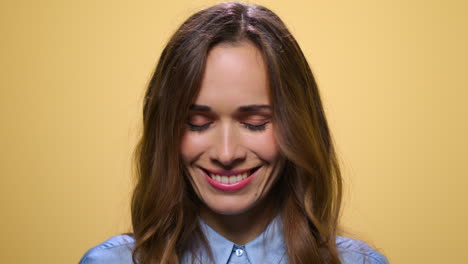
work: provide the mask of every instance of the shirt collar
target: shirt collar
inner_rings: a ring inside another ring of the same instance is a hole
[[[245,251],[251,263],[279,263],[286,253],[284,245],[283,230],[282,222],[279,215],[274,218],[263,232],[253,240],[244,245]],[[214,257],[215,263],[227,263],[235,246],[239,246],[224,237],[218,233],[208,225],[200,218],[199,218],[201,229],[206,237],[211,248]]]

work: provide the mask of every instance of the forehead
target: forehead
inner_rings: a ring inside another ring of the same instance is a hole
[[[200,92],[196,100],[196,104],[210,105],[215,108],[218,107],[224,108],[229,107],[238,107],[239,105],[260,104],[269,104],[269,88],[267,70],[261,53],[255,45],[249,42],[243,42],[235,44],[221,44],[212,48],[208,55],[202,80]]]

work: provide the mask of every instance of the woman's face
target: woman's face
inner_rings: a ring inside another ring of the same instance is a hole
[[[192,186],[201,200],[214,212],[225,215],[239,214],[247,211],[263,198],[271,187],[278,175],[276,166],[279,160],[279,153],[274,134],[274,125],[272,121],[272,111],[269,98],[269,87],[266,67],[260,52],[251,42],[242,42],[238,44],[220,44],[216,46],[209,52],[199,94],[191,108],[181,146],[181,152],[184,163],[189,173]]]

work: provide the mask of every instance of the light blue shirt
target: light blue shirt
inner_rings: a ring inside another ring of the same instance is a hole
[[[245,245],[238,245],[228,240],[214,230],[200,219],[201,227],[211,247],[214,258],[216,264],[284,264],[288,263],[288,259],[283,238],[281,218],[277,217],[268,225],[265,231],[256,238]],[[117,235],[98,245],[88,250],[79,262],[81,264],[132,264],[132,250],[134,246],[134,238],[128,235]],[[340,260],[344,264],[366,263],[371,264],[388,264],[386,257],[363,242],[358,240],[337,236],[336,242]],[[180,260],[182,264],[190,263],[191,255],[185,253]],[[206,252],[201,252],[202,259],[197,263],[209,263]]]

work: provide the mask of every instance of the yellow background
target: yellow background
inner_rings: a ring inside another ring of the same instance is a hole
[[[1,220],[0,252],[3,263],[76,263],[86,250],[113,235],[130,230],[129,199],[132,184],[130,159],[140,128],[141,98],[164,44],[170,35],[188,15],[215,2],[211,1],[149,1],[84,0],[10,1],[2,0],[0,6],[0,74]],[[319,84],[343,166],[346,185],[344,224],[352,234],[380,249],[392,263],[462,263],[468,260],[467,239],[467,157],[468,22],[466,1],[446,1],[398,0],[312,1],[258,1],[279,14],[294,34],[307,56]]]

